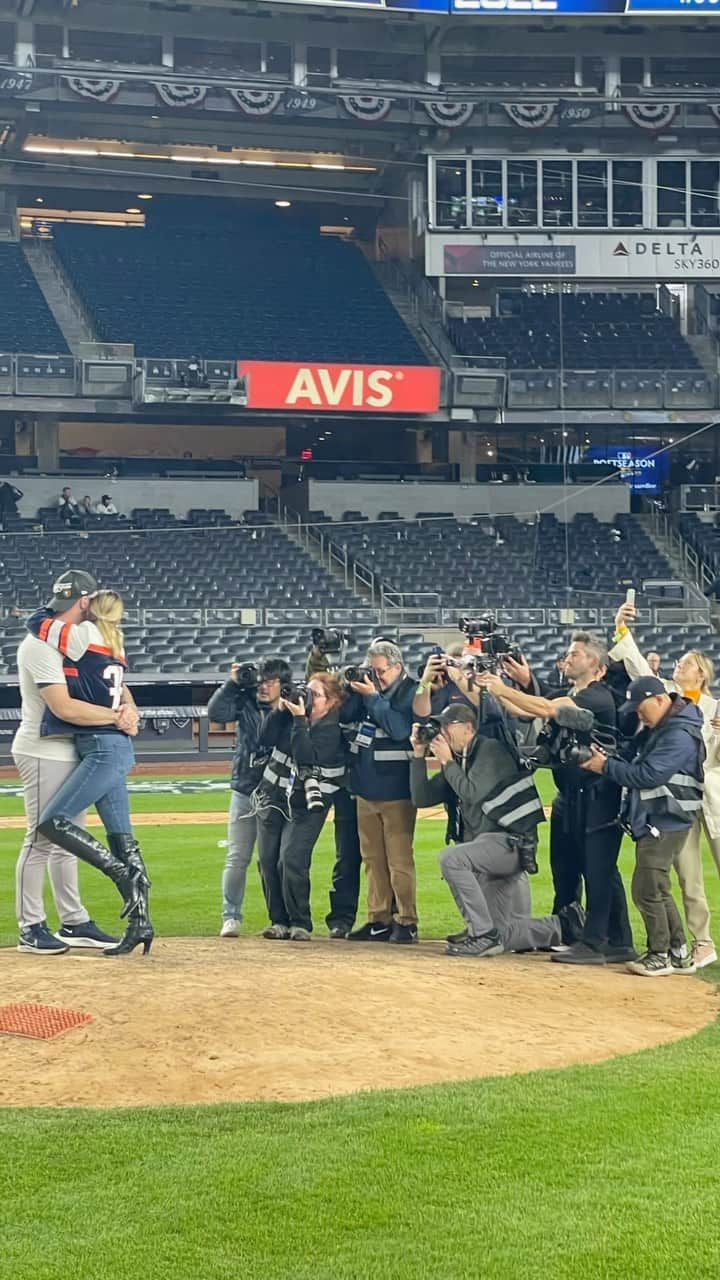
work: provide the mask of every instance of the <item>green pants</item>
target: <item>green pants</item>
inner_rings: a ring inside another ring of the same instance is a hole
[[[687,941],[681,917],[671,893],[670,873],[674,860],[687,838],[687,828],[679,831],[665,832],[658,837],[644,836],[636,843],[636,864],[632,880],[632,897],[646,924],[648,950],[666,955],[670,949],[678,952]]]

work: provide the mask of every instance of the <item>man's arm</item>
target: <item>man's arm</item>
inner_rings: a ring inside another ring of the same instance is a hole
[[[214,692],[207,705],[208,719],[220,723],[231,723],[236,721],[239,713],[238,702],[239,685],[232,679],[228,679],[226,683]]]
[[[438,770],[432,777],[428,777],[426,759],[414,757],[410,763],[410,787],[412,803],[418,808],[427,808],[434,807],[443,803],[446,795],[446,785],[442,772]]]
[[[625,762],[614,757],[608,758],[605,763],[603,773],[617,784],[633,789],[648,789],[666,784],[674,774],[692,768],[695,763],[694,750],[690,744],[685,748],[683,743],[679,748],[678,735],[668,734],[665,740],[658,743],[644,760],[631,763]]]
[[[71,697],[65,684],[39,686],[39,691],[48,708],[60,719],[74,725],[82,726],[107,725],[114,725],[118,723],[120,713],[108,707],[101,707],[91,703],[75,699]]]
[[[375,724],[380,728],[392,739],[401,740],[410,736],[412,724],[412,703],[402,708],[394,707],[382,694],[376,693],[365,697],[365,706]]]
[[[477,682],[486,689],[503,705],[508,707],[516,713],[546,719],[554,718],[555,710],[558,706],[571,704],[573,699],[567,698],[551,699],[517,690],[506,685],[499,676],[487,674],[479,677]]]

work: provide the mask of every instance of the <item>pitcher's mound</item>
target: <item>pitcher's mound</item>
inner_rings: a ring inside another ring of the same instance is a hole
[[[29,1001],[70,1006],[92,1015],[94,1021],[53,1043],[1,1037],[0,1105],[128,1106],[258,1100],[308,1100],[360,1090],[390,1089],[596,1061],[678,1039],[708,1024],[715,1016],[718,1001],[711,986],[691,977],[674,976],[650,982],[613,968],[568,970],[541,955],[473,960],[447,959],[439,942],[408,949],[321,940],[308,944],[246,939],[159,939],[149,958],[107,959],[100,954],[74,953],[48,960],[6,951],[0,957],[0,1003]]]

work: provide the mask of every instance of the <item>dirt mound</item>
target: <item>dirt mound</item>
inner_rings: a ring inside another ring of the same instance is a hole
[[[7,949],[0,956],[0,1004],[30,1001],[65,1006],[92,1014],[94,1022],[53,1041],[38,1041],[3,1035],[0,1105],[125,1106],[259,1100],[309,1100],[356,1091],[416,1086],[596,1061],[682,1038],[714,1020],[718,1000],[711,986],[689,976],[649,983],[614,968],[566,969],[541,956],[464,960],[446,958],[439,942],[406,950],[326,941],[298,944],[247,939],[159,939],[149,958],[107,959],[99,953],[74,953],[46,960]]]

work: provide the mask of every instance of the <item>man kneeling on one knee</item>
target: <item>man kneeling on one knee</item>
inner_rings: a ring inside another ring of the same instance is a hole
[[[440,715],[441,732],[428,744],[418,740],[419,725],[414,725],[412,734],[411,791],[413,803],[420,808],[445,803],[450,815],[450,837],[459,841],[438,855],[442,873],[468,928],[449,940],[448,954],[455,956],[491,956],[507,951],[546,949],[561,943],[571,943],[581,936],[585,916],[579,904],[572,903],[557,915],[533,918],[527,871],[536,869],[537,825],[545,819],[534,781],[523,764],[511,731],[498,740],[478,736],[475,711],[468,705],[452,704]],[[426,759],[428,752],[442,767],[434,777],[428,777]]]

